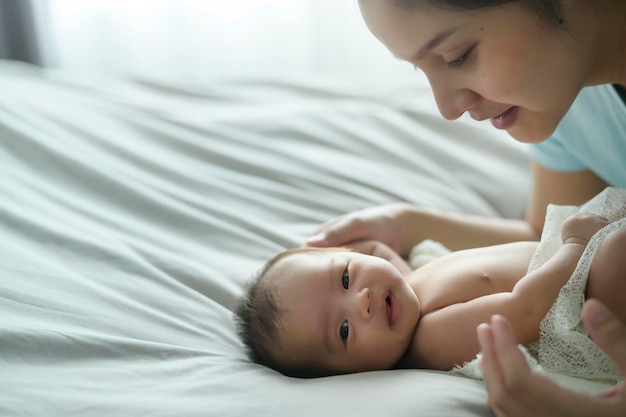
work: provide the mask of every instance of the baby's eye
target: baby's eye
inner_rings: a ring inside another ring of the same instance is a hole
[[[343,273],[341,279],[343,288],[347,290],[349,287],[349,280],[350,282],[349,275],[347,268]]]
[[[349,332],[349,327],[348,320],[346,320],[341,324],[340,329],[340,337],[344,344],[345,344],[348,338]]]

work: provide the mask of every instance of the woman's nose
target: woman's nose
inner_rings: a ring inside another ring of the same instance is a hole
[[[431,87],[439,110],[442,116],[448,120],[455,120],[478,104],[480,100],[481,96],[469,89],[459,88],[453,87],[448,85],[443,81],[436,84],[431,82]]]
[[[371,307],[371,293],[369,288],[363,288],[354,294],[353,307],[354,313],[359,317],[365,320],[369,320],[372,314]]]

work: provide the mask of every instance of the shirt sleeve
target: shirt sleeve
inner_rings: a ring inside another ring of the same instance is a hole
[[[529,146],[529,152],[531,157],[538,163],[546,168],[556,171],[569,172],[573,172],[585,170],[586,166],[566,149],[556,134],[545,141],[540,143]]]

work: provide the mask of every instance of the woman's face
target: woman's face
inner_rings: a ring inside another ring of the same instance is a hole
[[[474,10],[453,10],[420,3],[411,11],[395,6],[391,1],[371,0],[360,0],[360,7],[364,20],[371,31],[396,57],[409,62],[424,72],[430,83],[441,114],[447,119],[452,120],[467,112],[476,120],[490,120],[494,127],[505,130],[518,141],[530,143],[542,142],[551,135],[583,86],[589,69],[581,64],[590,61],[583,56],[585,52],[584,43],[576,39],[566,31],[542,20],[534,11],[513,2],[501,6]]]

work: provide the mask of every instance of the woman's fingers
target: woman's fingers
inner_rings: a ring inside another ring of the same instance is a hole
[[[529,365],[525,356],[519,348],[517,339],[509,322],[502,316],[496,315],[491,318],[490,324],[482,324],[477,328],[477,332],[482,351],[481,367],[487,390],[489,394],[489,403],[498,417],[537,416],[550,416],[558,414],[564,398],[570,398],[570,393],[560,392],[560,388],[545,376],[532,370]]]
[[[526,379],[531,371],[526,358],[519,348],[517,339],[510,324],[503,316],[496,315],[492,317],[491,323],[494,330],[494,336],[495,348],[497,352],[497,357],[502,374],[503,382],[508,388],[515,389],[523,387]]]
[[[343,215],[326,223],[316,230],[313,235],[309,236],[306,241],[306,246],[321,247],[340,246],[353,241],[368,238],[367,233],[367,228],[364,222],[356,220],[353,215]]]
[[[306,240],[306,245],[319,247],[336,246],[340,246],[353,241],[365,239],[372,239],[380,241],[386,244],[396,251],[399,249],[397,244],[398,234],[397,216],[400,210],[396,205],[385,205],[372,207],[352,212],[333,219],[327,222],[317,229],[315,233]]]
[[[612,360],[622,376],[626,375],[626,327],[608,308],[598,301],[594,299],[589,299],[583,308],[582,317],[584,324],[592,339],[602,349],[603,349]]]
[[[492,407],[498,416],[520,416],[530,412],[533,407],[528,408],[525,385],[530,369],[523,354],[519,349],[517,340],[508,322],[501,316],[493,316],[490,324],[481,324],[477,329],[478,337],[482,352],[481,367],[488,394],[488,405]]]

